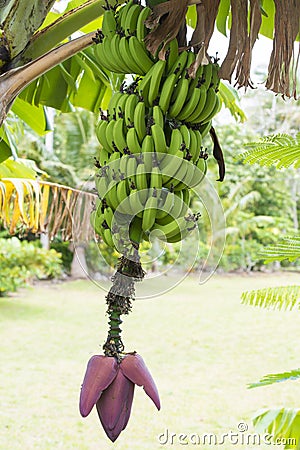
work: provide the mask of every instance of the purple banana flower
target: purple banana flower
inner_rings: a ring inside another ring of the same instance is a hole
[[[127,425],[130,415],[134,392],[134,385],[143,386],[146,393],[152,400],[159,411],[160,405],[159,395],[154,381],[141,356],[135,353],[125,355],[119,364],[114,357],[109,357],[101,355],[95,355],[89,360],[80,395],[80,403],[79,407],[81,415],[85,417],[89,414],[95,404],[102,425],[109,439],[114,442]]]

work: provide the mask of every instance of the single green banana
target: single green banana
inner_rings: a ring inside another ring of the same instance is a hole
[[[157,193],[155,189],[154,189],[151,196],[147,199],[144,209],[142,221],[142,230],[145,232],[149,232],[152,228],[155,223],[156,214],[158,201],[157,197]]]
[[[143,237],[142,224],[142,220],[138,217],[134,217],[131,222],[129,228],[129,236],[130,240],[133,244],[138,245],[141,243]]]
[[[130,128],[129,127],[126,137],[127,146],[129,150],[132,154],[136,154],[141,152],[142,149],[141,148],[138,137],[137,133],[134,127]]]
[[[189,84],[190,79],[185,76],[182,76],[179,80],[173,92],[172,98],[171,100],[171,104],[168,111],[168,115],[173,118],[177,118],[177,117],[182,109],[186,101],[187,96],[188,92]]]
[[[124,95],[122,92],[118,91],[114,93],[111,98],[108,107],[108,112],[109,118],[112,118],[115,113],[116,113],[116,109],[118,102],[123,95]]]
[[[157,197],[159,197],[160,190],[162,189],[162,174],[158,166],[154,166],[151,173],[150,184],[150,188],[156,188],[157,193]]]
[[[159,102],[159,106],[163,112],[165,114],[166,114],[169,108],[172,95],[175,85],[177,78],[175,73],[171,73],[166,79],[162,87]]]
[[[154,64],[153,62],[148,55],[147,51],[137,38],[136,36],[131,36],[129,40],[129,50],[131,54],[131,58],[133,58],[135,62],[136,65],[140,67],[140,71],[135,73],[139,75],[145,75],[150,69],[153,65]]]
[[[160,107],[159,105],[154,105],[152,111],[152,115],[154,122],[154,124],[158,124],[163,130],[164,127],[164,116],[163,112]]]
[[[185,146],[188,148],[190,147],[190,132],[189,128],[185,125],[181,125],[179,129],[182,135]]]
[[[138,136],[139,142],[142,143],[145,137],[147,129],[146,128],[146,119],[145,121],[146,109],[145,104],[143,101],[139,101],[135,107],[133,119],[134,127]]]
[[[158,221],[163,218],[167,216],[170,212],[174,205],[174,194],[168,190],[163,188],[161,192],[160,201],[158,205],[158,209],[156,215],[156,221]]]
[[[163,153],[167,152],[167,147],[164,130],[163,129],[159,124],[155,124],[151,126],[151,131],[154,143],[155,152],[159,153]]]
[[[214,64],[210,63],[206,65],[204,65],[203,72],[203,85],[205,86],[206,90],[208,90],[210,86],[212,78],[213,70],[213,65]]]
[[[218,97],[214,89],[213,88],[209,88],[207,92],[207,95],[205,105],[200,114],[190,123],[203,123],[203,121],[210,121],[206,119],[211,115],[211,114],[214,110],[218,101]]]
[[[108,148],[106,149],[112,153],[115,151],[114,146],[114,141],[113,130],[116,123],[116,120],[110,120],[106,128],[106,137]]]
[[[147,35],[147,29],[145,25],[145,22],[151,13],[152,12],[150,8],[148,7],[144,7],[140,13],[137,21],[136,30],[136,35],[138,39],[141,43],[144,43],[145,36]]]
[[[184,106],[180,112],[177,116],[177,119],[181,121],[185,121],[195,110],[199,102],[201,94],[201,89],[199,88],[195,88],[192,95],[186,102]]]
[[[120,51],[120,42],[121,38],[119,34],[115,34],[111,40],[111,57],[113,60],[115,65],[118,66],[120,74],[121,73],[130,73],[130,69],[126,61]]]
[[[206,123],[200,126],[199,129],[200,132],[203,139],[206,135],[207,135],[212,125],[210,120],[209,122]]]
[[[107,61],[107,56],[105,52],[103,41],[102,42],[95,45],[95,54],[96,60],[100,67],[103,67],[110,71],[111,71],[111,67],[108,60]]]
[[[136,30],[138,18],[141,12],[141,6],[138,4],[133,4],[126,14],[124,22],[124,28],[125,36],[130,36],[136,32]]]
[[[204,124],[208,122],[209,123],[211,123],[212,118],[220,111],[222,105],[218,94],[216,94],[216,101],[213,109],[209,115],[204,119],[203,119],[201,123]]]
[[[114,210],[116,210],[119,204],[117,194],[117,183],[115,180],[111,180],[107,188],[107,192],[105,196],[106,201],[108,205],[109,206]]]
[[[164,60],[159,60],[154,64],[153,68],[154,67],[152,74],[151,79],[148,96],[148,102],[150,106],[153,106],[153,102],[157,99],[159,93],[161,81],[164,74],[166,65],[166,61]]]
[[[170,146],[169,144],[168,154],[171,155],[182,156],[182,150],[184,142],[183,136],[179,129],[175,127],[172,131],[171,135]]]
[[[175,63],[176,63],[178,56],[178,42],[176,38],[175,38],[171,40],[166,47],[166,51],[167,67],[166,69],[168,74],[171,73],[171,70]]]
[[[204,110],[207,97],[207,91],[205,86],[203,84],[200,88],[200,97],[195,109],[190,116],[187,117],[185,121],[188,123],[190,122],[192,123],[202,112]]]
[[[105,120],[100,120],[96,127],[96,135],[99,142],[103,148],[108,149],[109,146],[108,145],[106,137],[106,129],[108,125],[109,122]]]
[[[117,119],[113,128],[113,141],[119,151],[123,154],[127,146],[125,130],[125,126],[124,119],[122,118],[118,118],[120,119]]]
[[[133,122],[134,124],[134,117],[135,109],[138,103],[138,96],[135,94],[130,94],[125,104],[124,113],[124,117],[126,126],[128,126],[132,125]]]
[[[140,71],[140,67],[136,64],[131,55],[131,53],[129,47],[129,38],[125,36],[123,36],[120,40],[119,49],[121,54],[129,69],[129,73],[133,73],[138,74]]]
[[[99,155],[99,160],[100,164],[102,167],[108,164],[109,159],[110,155],[110,154],[104,147],[100,150]]]
[[[154,142],[153,137],[152,135],[146,135],[142,143],[142,159],[144,163],[145,167],[146,173],[150,173],[152,171],[153,163],[153,157],[155,150]]]
[[[144,205],[148,197],[148,189],[147,174],[144,163],[139,163],[136,170],[135,181],[136,187],[140,194],[140,199]],[[152,178],[152,173],[151,176]]]
[[[102,26],[102,32],[104,36],[111,38],[116,34],[117,25],[115,16],[115,12],[111,9],[106,9],[103,15]]]
[[[113,218],[114,214],[114,212],[111,207],[110,208],[109,206],[104,209],[104,219],[111,230]]]
[[[181,74],[185,69],[188,56],[188,51],[185,50],[180,53],[170,70],[168,70],[167,75],[172,74],[170,73],[175,73],[177,77],[177,80],[181,75]]]

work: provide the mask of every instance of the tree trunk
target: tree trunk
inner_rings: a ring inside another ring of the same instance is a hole
[[[84,279],[88,278],[88,270],[86,262],[85,253],[85,248],[82,244],[82,246],[78,246],[74,249],[72,265],[71,266],[71,277],[75,279]]]

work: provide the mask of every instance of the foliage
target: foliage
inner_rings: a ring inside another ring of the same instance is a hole
[[[278,134],[264,137],[258,142],[249,143],[246,147],[251,148],[247,152],[242,154],[240,157],[245,163],[253,164],[258,163],[262,166],[268,166],[276,164],[276,168],[287,168],[294,164],[294,169],[300,168],[300,133],[298,133],[295,138],[287,134]]]
[[[70,242],[66,242],[62,241],[55,237],[54,241],[52,241],[49,248],[54,250],[61,255],[62,266],[64,271],[68,274],[72,273],[71,272],[71,266],[73,258],[73,253],[70,249]]]
[[[271,438],[270,442],[280,438],[284,445],[284,449],[299,449],[298,439],[300,435],[300,409],[279,408],[279,409],[264,410],[259,412],[257,416],[253,420],[254,423],[258,432],[265,433],[267,432]]]
[[[276,374],[272,374],[264,376],[259,382],[250,384],[249,385],[248,387],[251,388],[263,386],[284,381],[293,380],[297,380],[300,376],[300,369],[295,369],[297,370],[290,370],[292,371]]]
[[[294,140],[292,136],[286,135],[268,136],[261,142],[255,145],[253,149],[244,156],[245,162],[258,162],[263,165],[269,166],[277,162],[277,168],[295,166],[293,167],[298,168],[300,135],[298,134]],[[257,431],[270,433],[273,439],[282,438],[286,440],[284,448],[299,448],[298,444],[300,436],[300,410],[296,409],[280,409],[274,410],[270,409],[258,413],[253,421]],[[243,302],[250,305],[268,308],[269,307],[280,309],[291,309],[299,306],[300,286],[287,286],[248,291],[243,293],[242,298]],[[286,236],[280,241],[271,246],[266,248],[260,253],[266,262],[287,260],[294,261],[300,257],[299,244],[300,238],[298,234],[294,236]],[[268,375],[262,378],[259,382],[250,384],[250,388],[271,384],[276,382],[299,378],[300,374],[299,368],[292,371],[281,374]],[[292,443],[287,441],[291,438],[295,439]]]
[[[0,269],[1,273],[0,288],[0,296],[4,295],[8,292],[14,292],[19,287],[24,286],[29,282],[35,278],[41,279],[58,277],[62,274],[61,265],[61,255],[54,250],[46,250],[39,247],[34,243],[25,241],[21,242],[15,236],[10,239],[0,239]]]
[[[242,303],[249,305],[272,309],[287,310],[291,310],[295,308],[299,309],[300,305],[300,286],[294,285],[296,286],[285,286],[269,288],[265,288],[257,290],[243,292],[242,297]]]

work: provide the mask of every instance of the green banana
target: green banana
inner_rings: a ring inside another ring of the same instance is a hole
[[[205,107],[206,100],[207,96],[207,90],[205,86],[203,85],[199,88],[200,92],[200,97],[198,102],[195,108],[191,114],[191,115],[186,118],[186,122],[193,122],[202,112]]]
[[[142,149],[141,148],[136,130],[133,126],[132,128],[129,128],[127,133],[126,138],[127,146],[129,150],[132,154],[136,154],[141,152]]]
[[[117,27],[116,19],[115,17],[115,13],[113,9],[106,9],[103,15],[102,26],[102,32],[104,36],[111,38],[115,35]]]
[[[151,126],[151,131],[154,143],[155,152],[160,153],[165,153],[167,150],[167,146],[164,131],[162,127],[158,124],[155,124]]]
[[[174,194],[169,191],[169,190],[162,188],[160,199],[160,201],[158,205],[158,209],[156,215],[156,221],[158,221],[162,219],[168,215],[172,209],[174,205]]]
[[[190,133],[189,128],[185,125],[181,125],[179,129],[182,135],[185,146],[188,148],[190,147]]]
[[[124,153],[124,150],[127,146],[125,131],[125,126],[124,119],[122,118],[118,118],[120,119],[117,119],[113,128],[113,141],[119,151],[119,152]]]
[[[148,102],[150,106],[153,106],[153,102],[157,99],[159,92],[160,85],[165,69],[166,65],[166,61],[164,60],[159,60],[154,64],[150,84],[148,96]]]
[[[178,42],[176,38],[175,38],[171,40],[166,47],[166,51],[167,67],[166,69],[168,74],[171,73],[171,70],[177,60],[178,56]]]
[[[185,76],[182,76],[176,86],[173,92],[171,103],[168,113],[169,117],[177,118],[186,101],[189,85],[189,78]]]
[[[218,94],[216,94],[216,101],[214,107],[211,112],[205,119],[203,119],[201,123],[204,124],[208,122],[211,123],[212,118],[218,113],[221,107],[221,102]]]
[[[161,106],[156,105],[154,107],[153,105],[152,115],[154,122],[154,124],[158,124],[163,130],[164,127],[164,116],[163,112],[160,107]]]
[[[99,160],[100,164],[102,167],[108,164],[109,159],[110,155],[110,154],[104,147],[100,150],[99,155]]]
[[[129,73],[133,73],[138,74],[140,71],[140,66],[136,64],[134,59],[132,58],[131,53],[129,47],[129,38],[125,36],[123,36],[120,40],[119,48],[120,52],[130,71]]]
[[[214,110],[215,106],[218,101],[218,97],[214,89],[213,88],[209,88],[207,92],[207,95],[205,105],[201,112],[197,117],[197,118],[190,122],[193,123],[203,123],[203,121],[210,121],[208,120],[210,119],[206,120]]]
[[[213,72],[213,64],[209,63],[210,64],[204,65],[203,72],[203,85],[205,86],[206,90],[208,90],[210,86]]]
[[[136,29],[136,35],[138,39],[141,43],[144,43],[144,40],[147,33],[147,28],[146,30],[145,22],[151,13],[152,12],[150,8],[148,7],[144,7],[146,8],[143,8],[139,15],[137,22]]]
[[[147,199],[144,209],[142,220],[142,230],[145,232],[149,232],[155,223],[156,214],[157,206],[158,202],[156,189],[154,189],[151,196]]]
[[[171,155],[182,156],[182,150],[184,142],[183,136],[179,129],[175,127],[172,131],[171,135],[170,146],[169,144],[168,154]]]
[[[141,10],[141,8],[139,4],[133,4],[127,12],[126,16],[124,16],[125,21],[124,19],[123,27],[125,34],[125,36],[131,36],[136,30],[138,18],[140,14]]]
[[[127,64],[126,60],[124,59],[122,54],[120,51],[120,42],[121,38],[119,34],[115,34],[111,40],[110,46],[111,48],[111,57],[116,65],[118,66],[120,74],[121,73],[130,73],[130,68]]]
[[[142,143],[142,157],[145,167],[146,173],[150,173],[152,171],[153,163],[153,157],[155,150],[153,136],[149,135],[146,135]]]
[[[108,143],[106,137],[106,129],[108,125],[109,122],[105,120],[100,120],[97,126],[96,127],[96,135],[98,140],[103,148],[107,149],[109,148]]]
[[[135,130],[136,130],[138,137],[140,143],[142,143],[145,137],[147,129],[146,128],[146,124],[145,117],[146,113],[145,104],[143,101],[141,101],[137,103],[137,104],[134,111],[133,121]]]
[[[147,52],[144,47],[140,42],[135,36],[131,36],[129,40],[129,50],[131,54],[131,58],[133,58],[137,66],[140,67],[140,71],[135,73],[141,75],[145,75],[150,69],[153,65],[154,64],[153,62],[148,55]]]
[[[134,124],[134,119],[135,109],[138,103],[138,96],[135,94],[130,94],[125,104],[124,113],[124,117],[126,126],[128,126],[132,125],[133,122]]]
[[[166,114],[169,108],[170,103],[172,95],[177,78],[175,73],[171,73],[166,79],[162,87],[162,88],[159,101],[159,106],[164,114]]]

